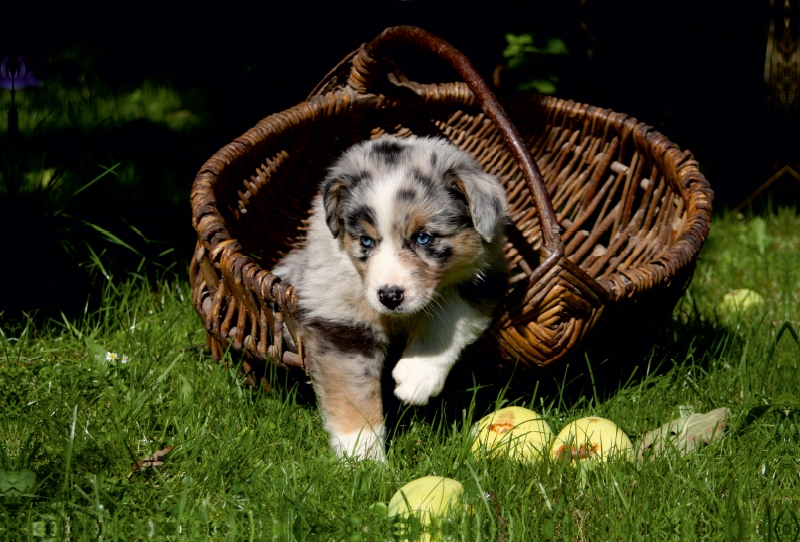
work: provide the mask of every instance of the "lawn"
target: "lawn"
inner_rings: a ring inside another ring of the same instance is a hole
[[[509,401],[501,392],[491,401],[475,401],[475,389],[452,392],[434,406],[396,411],[386,464],[338,462],[330,453],[318,410],[305,385],[288,380],[281,371],[271,375],[272,392],[250,390],[237,375],[235,366],[217,364],[206,349],[203,328],[192,307],[187,279],[105,278],[100,306],[77,316],[0,321],[0,539],[71,540],[195,539],[414,540],[421,534],[416,522],[386,519],[384,505],[403,484],[429,473],[462,481],[469,506],[430,528],[444,539],[517,540],[652,539],[789,540],[797,536],[800,499],[798,430],[800,291],[800,219],[793,208],[759,216],[717,215],[690,286],[659,344],[610,390],[598,390],[582,368],[549,376],[550,382],[583,382],[582,395],[560,391],[514,396],[514,403],[540,411],[556,433],[573,419],[595,414],[613,420],[636,442],[643,434],[685,413],[729,407],[731,414],[723,437],[684,458],[674,449],[637,463],[618,459],[589,470],[547,459],[528,465],[506,458],[479,460],[470,456],[471,427],[483,414]],[[748,288],[763,296],[764,303],[739,312],[722,310],[723,295],[736,288]],[[589,360],[595,372],[615,361]]]

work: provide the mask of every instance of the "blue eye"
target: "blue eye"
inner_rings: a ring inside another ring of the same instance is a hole
[[[373,239],[365,235],[361,235],[360,240],[361,245],[366,248],[370,248],[374,246],[375,242]]]
[[[426,232],[419,232],[416,238],[416,244],[421,246],[428,245],[432,241],[433,237],[432,235]]]

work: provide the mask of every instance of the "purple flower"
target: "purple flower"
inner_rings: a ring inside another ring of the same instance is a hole
[[[13,91],[29,87],[37,86],[41,86],[42,82],[34,77],[33,74],[26,69],[24,61],[22,57],[18,57],[16,62],[10,61],[8,57],[4,57],[0,65],[0,87]]]

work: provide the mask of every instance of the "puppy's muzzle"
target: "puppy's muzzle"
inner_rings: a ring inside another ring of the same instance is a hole
[[[391,310],[393,310],[402,303],[404,296],[404,289],[397,286],[390,287],[383,287],[378,290],[378,297],[380,302],[385,306]]]

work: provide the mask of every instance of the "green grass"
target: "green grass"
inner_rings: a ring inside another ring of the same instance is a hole
[[[523,402],[544,414],[555,433],[575,418],[596,414],[614,420],[633,440],[675,417],[681,407],[701,412],[727,406],[732,412],[724,438],[685,458],[673,451],[642,463],[615,461],[587,471],[547,459],[531,466],[504,459],[477,461],[469,455],[471,425],[492,405],[471,403],[469,389],[443,399],[464,408],[402,410],[398,415],[386,464],[342,462],[330,456],[318,409],[302,388],[290,385],[281,373],[271,375],[271,393],[247,389],[233,368],[214,363],[204,346],[204,331],[190,303],[190,289],[185,281],[150,283],[141,278],[107,283],[100,309],[78,318],[0,322],[0,539],[71,540],[201,539],[414,540],[420,526],[384,518],[380,509],[405,482],[430,473],[464,482],[472,512],[460,512],[434,528],[441,537],[468,540],[686,540],[790,540],[797,536],[800,501],[798,429],[799,349],[793,331],[800,329],[800,219],[793,209],[759,217],[718,217],[699,260],[693,283],[678,307],[662,343],[605,399],[587,384],[583,399],[539,394]],[[718,309],[726,291],[747,287],[765,296],[764,306],[735,316]],[[132,464],[169,445],[175,448],[162,465],[132,474]],[[107,360],[106,352],[117,353],[117,360]]]

